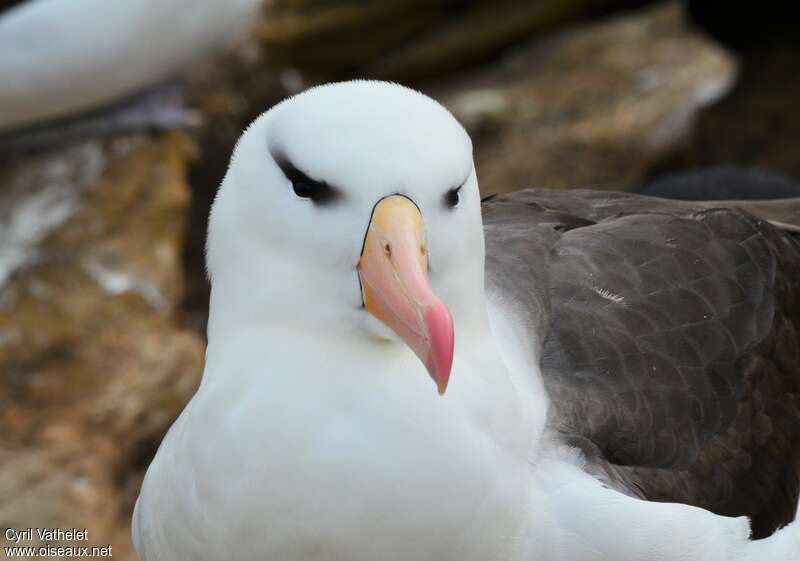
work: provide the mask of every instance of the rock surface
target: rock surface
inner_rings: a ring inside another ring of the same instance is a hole
[[[517,49],[499,64],[430,89],[433,95],[444,102],[473,134],[478,175],[484,195],[535,186],[555,188],[584,187],[613,190],[628,189],[639,182],[650,166],[691,132],[697,112],[726,93],[735,80],[735,60],[709,40],[687,27],[679,3],[668,3],[564,31]]]
[[[684,142],[679,143],[654,165],[648,174],[655,176],[675,170],[735,163],[740,166],[781,173],[800,181],[800,112],[797,107],[800,96],[800,50],[798,46],[768,45],[741,51],[740,57],[740,76],[734,89],[724,98],[710,106],[701,113],[691,134]]]
[[[398,80],[406,80],[439,76],[452,70],[476,65],[511,44],[568,22],[645,4],[650,0],[482,0],[460,3],[449,0],[388,0],[381,2],[362,2],[358,0],[274,0],[268,3],[259,34],[275,63],[330,77],[344,73]]]
[[[189,195],[186,174],[190,144],[180,135],[168,135],[158,138],[126,137],[104,142],[90,141],[32,156],[5,158],[0,175],[0,450],[0,528],[50,527],[88,529],[87,540],[72,545],[112,546],[114,559],[134,559],[129,538],[131,511],[145,467],[168,426],[195,389],[202,369],[203,351],[201,336],[178,325],[183,279],[180,257]],[[39,545],[37,540],[19,545]]]

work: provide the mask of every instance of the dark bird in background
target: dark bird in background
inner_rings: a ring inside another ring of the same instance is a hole
[[[713,200],[756,200],[800,197],[800,183],[782,175],[756,170],[727,165],[677,172],[662,176],[645,183],[638,191],[644,195],[674,199],[702,201]]]

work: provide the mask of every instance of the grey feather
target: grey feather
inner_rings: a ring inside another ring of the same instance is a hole
[[[795,517],[800,475],[800,240],[794,235],[725,202],[679,202],[618,193],[530,190],[494,197],[483,203],[487,252],[487,289],[502,294],[540,344],[542,373],[551,401],[550,426],[566,443],[582,448],[594,471],[605,475],[613,485],[650,500],[685,502],[722,514],[751,516],[755,536],[766,536]],[[792,219],[800,201],[783,204],[782,217]]]

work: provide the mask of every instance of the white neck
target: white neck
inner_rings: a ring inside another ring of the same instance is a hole
[[[216,411],[229,410],[252,419],[236,425],[247,433],[225,443],[228,447],[246,446],[247,450],[228,450],[233,457],[246,458],[258,473],[231,473],[231,477],[255,477],[269,487],[255,500],[220,516],[257,518],[276,535],[326,536],[346,549],[331,554],[331,559],[354,559],[345,544],[358,544],[360,559],[447,560],[455,542],[465,545],[458,559],[482,561],[511,546],[506,543],[519,532],[529,502],[518,490],[528,488],[531,475],[528,460],[538,440],[544,412],[531,409],[531,402],[505,367],[485,318],[478,330],[459,329],[453,371],[447,393],[440,398],[419,359],[403,344],[348,336],[347,332],[321,333],[296,324],[278,328],[277,324],[251,322],[249,328],[223,329],[220,321],[230,322],[246,302],[213,298],[206,372],[197,400],[202,409],[206,396]],[[271,558],[299,558],[288,543],[264,543]],[[407,545],[397,550],[398,532],[410,536]],[[375,512],[390,513],[389,518],[375,518]],[[335,520],[325,514],[336,511]]]

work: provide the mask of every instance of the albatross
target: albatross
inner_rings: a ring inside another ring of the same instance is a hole
[[[186,68],[190,63],[228,45],[256,13],[260,0],[93,0],[0,0],[0,76],[4,77],[0,91],[0,134],[108,105],[125,97],[138,94]],[[145,103],[139,110],[151,120],[181,120],[174,107],[160,115]],[[152,95],[149,103],[165,101]]]
[[[445,108],[421,93],[388,82],[356,81],[316,87],[282,102],[257,118],[241,136],[211,211],[206,252],[211,291],[206,368],[199,389],[168,432],[146,474],[133,516],[133,540],[141,561],[229,560],[324,561],[797,561],[800,557],[800,527],[796,521],[800,449],[800,243],[797,238],[741,210],[620,194],[529,190],[480,201],[470,137]]]

